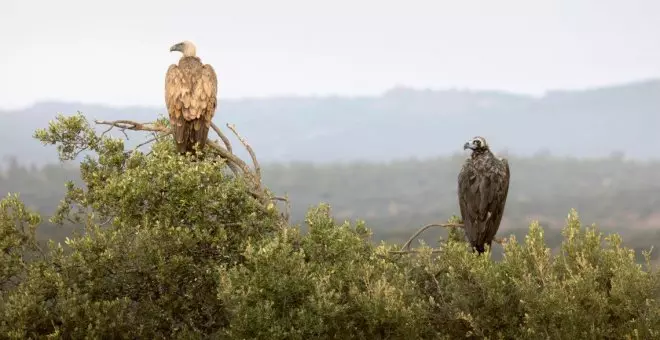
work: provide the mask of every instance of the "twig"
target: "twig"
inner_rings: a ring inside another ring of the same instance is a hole
[[[75,159],[82,153],[88,150],[89,150],[89,146],[84,146],[86,147],[80,147],[79,150],[72,155],[71,159]]]
[[[410,245],[419,235],[428,229],[432,227],[452,228],[453,227],[464,228],[464,224],[456,223],[446,223],[444,224],[429,224],[419,229],[416,233],[411,236],[407,242],[403,245],[399,251],[389,251],[390,254],[401,254],[416,253],[420,251],[410,249]],[[507,240],[506,238],[494,238],[493,242],[503,245],[506,244]],[[437,249],[432,249],[431,253],[438,253],[443,250]]]
[[[243,145],[244,145],[251,157],[255,168],[255,173],[259,182],[259,186],[261,183],[261,169],[259,163],[253,150],[246,140],[236,131],[235,126],[234,124],[226,124],[228,128],[232,131]]]
[[[228,160],[228,165],[230,161],[236,166],[241,169],[246,176],[253,177],[247,164],[224,148],[215,141],[209,139],[206,144],[210,146],[215,150],[224,158]],[[234,169],[231,170],[238,176],[238,170]]]
[[[107,218],[106,221],[103,222],[98,225],[100,226],[104,226],[106,225],[114,219],[114,216],[111,216]]]
[[[441,227],[445,228],[454,227],[463,227],[463,224],[448,223],[446,224],[430,224],[423,227],[419,229],[416,233],[412,235],[410,239],[405,243],[401,249],[401,251],[405,251],[403,250],[409,251],[410,244],[423,232],[428,229],[432,227]]]
[[[152,138],[138,145],[131,151],[129,152],[134,152],[141,147],[148,144],[161,139],[172,134],[171,132],[167,132],[165,133],[160,135]]]
[[[103,136],[113,129],[113,126],[109,126],[108,129],[107,129],[100,135]]]
[[[121,130],[145,131],[162,132],[169,132],[169,129],[163,126],[158,125],[151,123],[140,123],[128,120],[105,121],[103,120],[95,120],[95,123],[101,125],[108,125],[119,128]]]
[[[400,250],[398,251],[389,251],[390,254],[403,254],[418,253],[422,251],[416,250],[410,250],[402,251],[404,250]],[[439,253],[443,251],[440,249],[433,249],[432,248],[431,253]]]
[[[229,140],[216,125],[212,122],[211,121],[211,126],[216,133],[221,139],[225,145],[226,148],[229,153],[233,153],[231,144]]]

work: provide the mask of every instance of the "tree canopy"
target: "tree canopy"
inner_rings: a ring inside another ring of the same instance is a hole
[[[292,224],[278,197],[262,185],[256,159],[252,167],[234,158],[229,145],[208,146],[202,160],[176,154],[165,123],[156,124],[154,140],[150,151],[126,150],[122,139],[98,133],[81,114],[59,118],[34,134],[42,142],[55,145],[62,160],[71,159],[83,149],[91,153],[80,164],[81,183],[67,182],[67,192],[50,223],[81,222],[85,229],[63,242],[40,247],[35,235],[44,221],[14,194],[0,201],[0,285],[0,333],[11,339],[72,338],[156,338],[381,339],[450,339],[459,338],[518,339],[574,339],[578,338],[647,339],[660,337],[660,275],[649,264],[637,264],[634,251],[623,246],[620,235],[603,235],[596,226],[583,226],[575,209],[566,217],[560,252],[552,254],[539,224],[532,222],[523,241],[509,236],[501,261],[493,260],[489,251],[481,257],[469,251],[460,228],[452,228],[446,241],[401,252],[395,244],[370,242],[372,231],[366,221],[338,221],[326,203],[308,209],[303,225]]]

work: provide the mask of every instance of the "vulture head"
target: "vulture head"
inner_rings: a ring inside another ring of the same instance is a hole
[[[188,41],[184,41],[174,45],[170,48],[170,52],[177,51],[182,53],[184,57],[195,57],[196,55],[196,48],[194,44],[192,42]]]
[[[479,153],[487,151],[489,147],[484,137],[476,136],[469,141],[464,144],[463,149],[469,149],[473,151],[474,152]]]

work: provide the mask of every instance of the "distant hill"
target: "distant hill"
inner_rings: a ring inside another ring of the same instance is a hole
[[[580,91],[563,91],[551,92],[540,98],[499,92],[452,90],[438,91],[395,88],[377,97],[314,97],[229,100],[221,100],[214,122],[222,126],[227,122],[234,123],[243,136],[250,141],[262,162],[286,162],[293,161],[326,162],[359,160],[368,161],[386,161],[405,158],[424,158],[460,152],[463,142],[474,135],[484,135],[496,151],[527,155],[543,152],[580,157],[606,156],[616,152],[631,158],[659,158],[660,132],[660,79]],[[23,110],[0,112],[0,157],[15,155],[23,162],[42,164],[56,160],[55,149],[42,145],[31,137],[35,129],[43,127],[58,113],[72,114],[79,110],[92,119],[130,119],[149,122],[165,112],[164,108],[132,107],[115,108],[106,106],[58,102],[42,102]],[[136,145],[141,139],[132,138],[128,144]]]

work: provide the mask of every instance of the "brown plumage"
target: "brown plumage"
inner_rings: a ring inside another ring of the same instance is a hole
[[[182,154],[188,152],[195,153],[194,146],[198,142],[200,150],[205,146],[211,122],[217,106],[217,80],[215,72],[211,65],[203,64],[200,58],[196,56],[196,46],[188,40],[171,46],[170,51],[177,51],[184,53],[177,65],[173,64],[169,66],[166,76],[165,85],[165,101],[174,135],[177,151]]]
[[[485,251],[485,245],[491,246],[493,240],[499,228],[503,214],[508,193],[510,177],[510,171],[508,161],[502,158],[497,158],[490,150],[486,140],[482,137],[475,137],[470,141],[464,144],[464,149],[471,149],[472,153],[470,158],[465,161],[458,176],[458,193],[460,209],[467,238],[473,248],[481,254]]]

